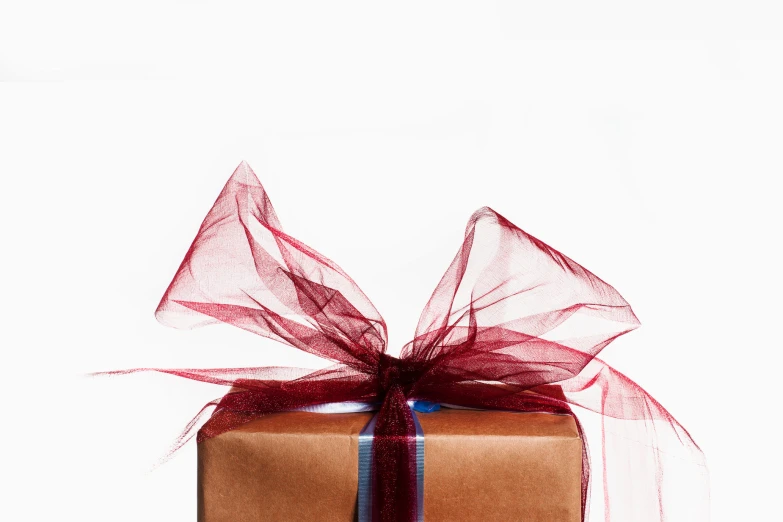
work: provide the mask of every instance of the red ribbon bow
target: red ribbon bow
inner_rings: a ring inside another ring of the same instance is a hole
[[[243,162],[232,175],[206,218],[156,311],[163,324],[184,328],[222,321],[336,362],[331,368],[316,371],[276,368],[157,370],[191,379],[236,387],[234,391],[204,407],[215,406],[213,414],[198,432],[198,440],[216,436],[260,416],[325,403],[352,401],[381,403],[374,439],[374,520],[395,522],[416,520],[415,425],[406,401],[413,399],[477,408],[573,414],[570,406],[578,406],[586,433],[597,429],[601,446],[592,455],[585,444],[583,475],[583,520],[591,509],[609,521],[707,520],[707,478],[702,454],[683,427],[662,406],[633,382],[595,357],[607,344],[640,324],[628,304],[615,289],[567,257],[518,228],[490,208],[482,208],[470,218],[461,248],[422,312],[414,339],[404,347],[399,360],[386,354],[386,324],[353,280],[330,260],[283,232],[268,196],[249,166]],[[590,458],[601,460],[600,481],[589,481]],[[177,448],[188,439],[201,413],[179,438]]]

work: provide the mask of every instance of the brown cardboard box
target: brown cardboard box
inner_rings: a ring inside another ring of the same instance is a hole
[[[575,422],[570,416],[486,411],[454,410],[444,408],[437,412],[417,414],[425,435],[424,518],[425,522],[448,521],[580,522],[582,448]],[[201,443],[198,449],[198,510],[200,522],[319,521],[351,522],[355,520],[357,504],[359,433],[373,415],[369,413],[335,414],[289,412],[270,415]]]

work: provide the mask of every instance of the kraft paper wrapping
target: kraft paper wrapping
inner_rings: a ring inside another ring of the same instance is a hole
[[[582,445],[575,422],[570,416],[492,411],[453,410],[444,408],[437,412],[417,414],[425,435],[424,518],[427,522],[481,521],[580,522]],[[198,444],[198,518],[200,522],[312,521],[349,522],[356,520],[358,482],[358,443],[360,431],[372,417],[373,413],[330,414],[288,412],[270,415]]]

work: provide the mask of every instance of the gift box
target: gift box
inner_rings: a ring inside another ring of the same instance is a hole
[[[185,329],[216,323],[228,324],[330,361],[320,370],[268,367],[154,370],[234,389],[206,406],[177,441],[174,450],[184,444],[211,406],[212,414],[199,430],[199,515],[201,522],[288,520],[395,522],[490,520],[574,522],[590,518],[626,522],[700,522],[708,519],[708,480],[703,455],[684,427],[640,386],[596,357],[608,344],[640,325],[629,304],[610,284],[485,206],[469,219],[463,243],[423,309],[411,340],[394,356],[389,353],[386,322],[361,289],[337,264],[284,232],[266,192],[248,165],[243,162],[232,175],[202,224],[155,313],[164,325]],[[590,481],[589,461],[600,463],[599,481]],[[598,421],[582,425],[577,419],[589,411]],[[323,412],[335,407],[345,414]]]
[[[438,411],[416,414],[423,433],[423,518],[428,521],[480,521],[577,522],[581,521],[582,444],[574,418],[568,415],[464,410],[443,408]],[[304,412],[273,413],[225,433],[205,440],[198,446],[198,509],[200,522],[301,521],[350,522],[358,520],[360,476],[360,438],[363,429],[373,417],[372,413],[331,414]]]

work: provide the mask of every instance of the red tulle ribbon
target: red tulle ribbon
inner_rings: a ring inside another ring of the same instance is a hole
[[[198,440],[213,437],[263,415],[320,404],[348,401],[381,403],[374,439],[373,519],[380,522],[416,521],[415,427],[407,400],[421,400],[475,408],[578,415],[584,439],[600,446],[585,446],[583,473],[583,520],[591,516],[608,521],[702,521],[708,519],[707,473],[702,454],[685,429],[642,388],[595,356],[610,342],[640,325],[631,308],[615,289],[567,257],[518,228],[490,208],[479,209],[469,220],[462,246],[423,310],[413,340],[404,347],[399,359],[386,354],[386,326],[381,316],[352,279],[330,260],[283,232],[268,196],[249,166],[243,162],[230,178],[203,223],[157,310],[157,318],[164,324],[184,329],[222,321],[336,362],[334,366],[319,371],[278,368],[156,370],[191,379],[230,386],[237,389],[204,407],[215,406],[214,412],[198,432]],[[177,443],[184,444],[197,424],[197,416]],[[601,462],[590,481],[590,460]]]

